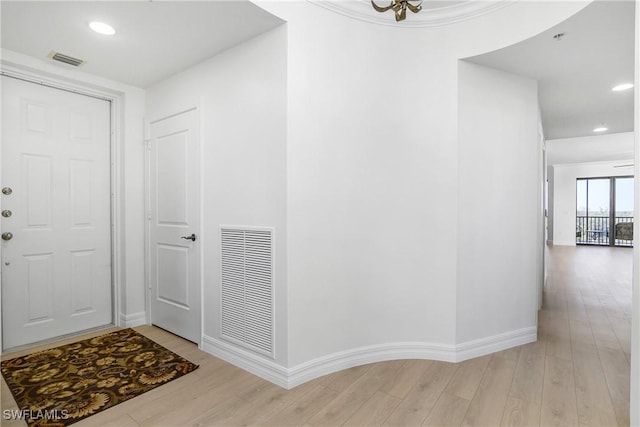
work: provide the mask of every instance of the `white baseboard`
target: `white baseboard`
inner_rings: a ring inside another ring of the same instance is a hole
[[[291,388],[313,379],[352,367],[377,362],[404,359],[425,359],[452,362],[456,361],[455,346],[423,343],[408,342],[406,343],[392,343],[358,348],[335,353],[308,361],[290,368],[288,382]]]
[[[529,327],[476,340],[468,341],[457,345],[456,350],[457,362],[459,362],[478,357],[533,342],[537,341],[537,327]]]
[[[147,324],[146,317],[146,312],[139,312],[137,313],[133,313],[127,315],[123,313],[120,314],[120,326],[124,328],[134,327],[142,325]]]
[[[530,327],[456,345],[422,343],[416,342],[393,343],[370,346],[338,352],[302,363],[290,368],[286,368],[263,356],[252,353],[227,342],[204,335],[202,341],[202,350],[284,388],[289,389],[306,382],[325,375],[352,367],[377,362],[404,359],[422,359],[452,362],[459,362],[536,341],[537,337],[536,327]]]
[[[575,241],[560,241],[554,240],[553,242],[553,246],[576,246],[576,245]]]
[[[203,334],[201,348],[202,350],[273,383],[286,389],[290,388],[288,382],[288,369],[277,364],[264,356],[255,354],[230,343]]]

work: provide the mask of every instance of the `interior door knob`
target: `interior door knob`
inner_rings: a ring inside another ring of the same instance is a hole
[[[12,194],[12,189],[9,187],[3,187],[2,190],[1,190],[4,195],[8,195]]]
[[[13,234],[9,232],[4,232],[6,233],[2,233],[2,239],[6,241],[11,240],[13,238]]]
[[[10,210],[3,210],[1,214],[3,218],[4,217],[7,218],[12,216],[12,211]]]
[[[182,239],[191,240],[195,242],[196,240],[196,236],[193,232],[190,236],[183,236],[181,237]]]

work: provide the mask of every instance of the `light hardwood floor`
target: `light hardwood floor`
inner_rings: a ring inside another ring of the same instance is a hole
[[[456,364],[432,361],[412,360],[384,362],[353,368],[311,381],[288,391],[282,389],[199,350],[192,344],[153,326],[143,326],[135,329],[201,366],[196,371],[122,404],[77,423],[77,427],[94,426],[231,426],[250,425],[273,426],[359,426],[480,425],[484,426],[515,425],[569,425],[602,426],[629,425],[629,383],[632,250],[624,248],[556,247],[549,250],[548,264],[549,272],[543,308],[539,315],[539,340],[534,343]],[[15,409],[16,405],[3,379],[1,409]],[[2,421],[3,426],[24,425],[24,422]],[[4,355],[3,360],[19,354]]]

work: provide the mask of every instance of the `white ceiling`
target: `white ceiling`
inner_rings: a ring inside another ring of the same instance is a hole
[[[479,16],[509,5],[513,0],[424,0],[421,4],[423,11],[415,14],[408,10],[406,20],[396,23],[393,11],[388,11],[381,13],[374,10],[371,4],[371,0],[307,0],[312,3],[332,11],[349,17],[367,22],[383,25],[410,28],[430,27],[447,25]],[[373,0],[381,7],[389,6],[393,0]],[[414,5],[420,0],[412,0]]]
[[[551,165],[575,163],[585,163],[609,161],[622,161],[618,164],[628,164],[633,163],[634,153],[634,136],[633,132],[564,139],[548,140],[546,146],[547,164]]]
[[[284,22],[248,1],[162,1],[158,2],[136,1],[11,1],[2,0],[0,4],[1,12],[1,47],[68,67],[46,58],[51,50],[87,61],[80,67],[83,71],[140,87],[145,88],[170,76],[279,25]],[[88,23],[95,20],[110,23],[118,32],[113,36],[104,36],[95,33],[88,28]]]
[[[634,2],[604,0],[593,3],[566,21],[539,35],[515,45],[490,53],[468,59],[473,62],[507,71],[512,73],[537,79],[539,83],[539,98],[545,137],[549,139],[594,135],[593,129],[603,124],[609,128],[608,133],[633,131],[633,90],[615,93],[610,90],[616,84],[634,81]],[[554,41],[553,36],[559,33],[565,34],[560,41]]]
[[[1,47],[55,63],[61,67],[70,67],[48,59],[47,55],[53,50],[85,60],[81,70],[144,88],[276,26],[284,22],[247,1],[70,1],[13,1],[1,0]],[[634,81],[634,1],[596,1],[565,22],[535,37],[504,49],[468,59],[474,62],[539,80],[540,103],[546,139],[593,135],[592,129],[604,123],[609,129],[609,133],[633,131],[633,91],[612,94],[611,87],[619,82]],[[439,11],[438,20],[419,23],[429,25],[488,11],[486,2],[433,0],[424,4],[426,10],[419,14],[408,16],[407,20]],[[106,21],[116,28],[117,34],[111,37],[95,34],[86,25],[93,20]],[[368,0],[340,3],[336,0],[334,4],[361,6],[368,16],[383,17],[372,9]],[[560,42],[554,41],[553,34],[566,33]],[[326,6],[330,1],[312,0],[317,4]],[[484,6],[477,10],[469,7],[477,3]],[[392,13],[384,19],[393,20]],[[498,6],[509,1],[497,1]],[[378,0],[379,5],[388,0]]]

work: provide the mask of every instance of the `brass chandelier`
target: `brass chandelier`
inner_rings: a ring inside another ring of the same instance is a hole
[[[412,13],[417,13],[423,8],[421,7],[422,1],[420,0],[415,6],[411,2],[416,2],[416,0],[392,0],[389,6],[383,7],[379,6],[372,0],[371,1],[372,5],[375,10],[379,12],[385,12],[389,10],[393,10],[395,14],[395,18],[396,22],[403,21],[406,17],[406,12],[408,8]]]

